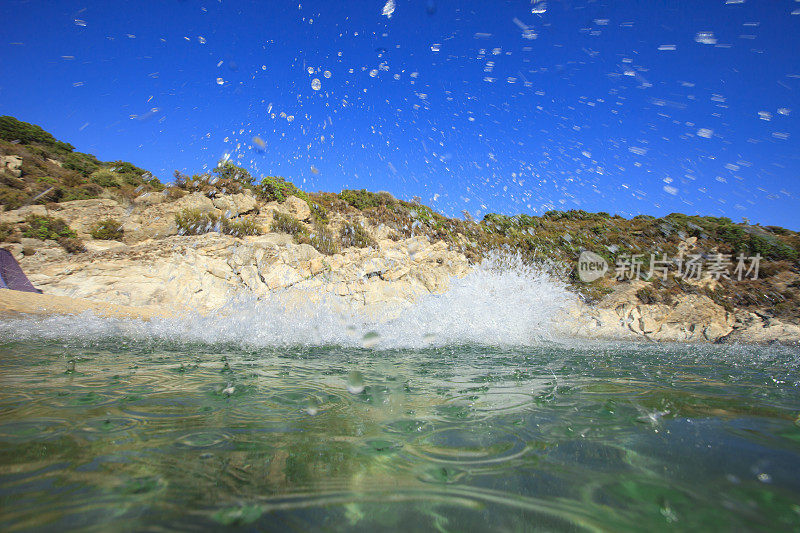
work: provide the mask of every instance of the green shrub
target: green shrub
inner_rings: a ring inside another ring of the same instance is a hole
[[[253,219],[247,218],[236,220],[231,220],[227,218],[223,218],[221,222],[221,227],[222,233],[237,237],[241,237],[253,235],[258,235],[262,234],[262,230]]]
[[[254,179],[247,170],[234,164],[229,161],[220,161],[217,166],[213,171],[219,178],[237,182],[248,185],[253,185]]]
[[[392,196],[378,193],[373,193],[361,188],[361,190],[341,190],[339,197],[353,207],[360,210],[388,205],[392,204],[396,202]]]
[[[179,234],[184,235],[199,235],[214,232],[219,232],[237,237],[241,237],[251,235],[258,235],[262,233],[261,228],[251,219],[245,218],[237,220],[232,220],[225,217],[220,217],[213,213],[200,211],[195,209],[185,209],[176,214],[176,223],[178,227]]]
[[[87,178],[91,176],[91,174],[100,169],[101,163],[93,155],[76,152],[71,152],[64,157],[63,168],[77,171],[82,175]]]
[[[13,232],[13,226],[8,223],[0,223],[0,242],[6,242],[11,236]]]
[[[333,232],[332,232],[326,227],[320,224],[317,224],[310,238],[310,243],[316,250],[325,255],[333,255],[339,252],[340,250],[339,244]]]
[[[376,242],[369,234],[363,226],[359,224],[352,224],[346,221],[341,230],[340,235],[342,246],[346,248],[351,246],[361,248],[375,246]]]
[[[17,209],[26,204],[29,199],[29,195],[22,191],[10,188],[2,187],[0,190],[0,205],[2,205],[6,211]]]
[[[275,231],[289,234],[296,237],[303,235],[307,235],[307,231],[300,221],[298,221],[294,216],[277,211],[273,211],[273,219],[271,227],[272,231]]]
[[[184,235],[199,235],[219,230],[220,225],[220,219],[215,213],[201,211],[196,209],[185,209],[175,214],[175,218],[179,234]]]
[[[91,229],[90,234],[93,239],[102,240],[115,240],[122,241],[124,236],[124,231],[121,224],[117,220],[108,218],[97,223]]]
[[[113,172],[107,169],[101,169],[92,173],[90,177],[91,182],[104,187],[114,188],[119,187],[120,183],[118,176]]]
[[[311,212],[311,217],[316,223],[321,224],[325,224],[329,221],[328,214],[327,210],[322,206],[316,202],[309,200],[307,202],[310,208]]]
[[[258,196],[265,201],[275,201],[280,203],[286,200],[287,197],[292,195],[300,197],[301,199],[308,200],[307,194],[300,190],[295,185],[281,177],[268,176],[261,179],[255,189]]]
[[[42,240],[57,240],[62,237],[67,238],[77,238],[76,234],[67,224],[63,219],[48,216],[30,215],[26,218],[26,225],[22,232],[24,237],[34,238]]]
[[[8,141],[18,141],[22,144],[26,144],[37,143],[48,147],[59,152],[71,152],[75,148],[70,144],[58,141],[49,133],[38,126],[20,121],[13,117],[9,116],[0,116],[0,139]]]
[[[25,237],[36,238],[42,240],[56,240],[68,253],[76,253],[85,251],[85,248],[81,240],[77,238],[76,234],[67,224],[63,219],[46,216],[30,215],[26,218],[26,223],[21,234]]]

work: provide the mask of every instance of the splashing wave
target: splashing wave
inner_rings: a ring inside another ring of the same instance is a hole
[[[154,319],[148,322],[97,317],[90,314],[4,320],[0,324],[0,339],[23,340],[35,338],[89,340],[118,336],[135,339],[211,343],[233,343],[248,347],[295,345],[336,345],[393,348],[434,346],[462,344],[505,345],[527,345],[556,339],[554,317],[577,299],[548,267],[525,266],[517,257],[495,258],[485,261],[463,278],[451,280],[450,290],[441,295],[428,295],[406,308],[375,315],[357,313],[332,296],[321,303],[286,304],[286,295],[276,295],[271,300],[259,301],[247,294],[241,294],[212,316],[194,316],[177,319]]]

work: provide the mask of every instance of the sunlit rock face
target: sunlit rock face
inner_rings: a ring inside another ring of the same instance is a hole
[[[209,311],[223,306],[243,292],[262,298],[279,291],[285,293],[287,303],[319,299],[334,295],[355,309],[386,312],[393,306],[405,307],[422,294],[445,292],[451,277],[464,275],[468,270],[467,259],[439,242],[431,244],[424,237],[400,241],[382,240],[377,247],[366,249],[350,248],[331,256],[325,256],[307,244],[295,244],[288,235],[275,233],[241,239],[216,233],[198,236],[177,236],[73,256],[23,256],[21,263],[33,282],[47,293],[98,300],[133,306],[157,305]]]

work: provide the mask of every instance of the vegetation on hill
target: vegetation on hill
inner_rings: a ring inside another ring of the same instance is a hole
[[[26,123],[9,116],[1,116],[0,121],[0,156],[17,156],[23,160],[18,172],[0,171],[0,204],[7,210],[27,205],[104,197],[129,199],[149,191],[159,191],[165,189],[159,180],[146,171],[130,163],[121,161],[103,162],[92,155],[75,151],[72,145],[58,140],[38,126]]]
[[[494,252],[518,254],[525,262],[561,263],[573,270],[568,282],[587,299],[596,300],[609,292],[616,284],[613,273],[617,263],[638,254],[642,274],[650,272],[651,260],[691,253],[707,260],[722,253],[735,262],[738,255],[762,257],[758,279],[739,280],[723,277],[713,283],[695,283],[670,272],[665,279],[654,278],[638,293],[641,302],[672,304],[678,294],[693,293],[705,295],[729,309],[766,310],[783,318],[800,319],[800,234],[784,228],[736,223],[725,217],[693,216],[675,213],[659,218],[643,215],[629,219],[606,213],[590,213],[580,210],[550,211],[540,216],[488,214],[481,220],[448,218],[415,201],[399,200],[387,192],[344,190],[339,193],[303,191],[286,178],[269,176],[258,179],[230,161],[221,161],[211,172],[189,175],[175,171],[175,182],[167,188],[141,168],[126,162],[102,162],[90,154],[77,153],[72,145],[59,141],[39,127],[8,117],[0,117],[0,156],[19,156],[22,161],[17,171],[0,170],[0,203],[7,211],[24,205],[103,197],[127,200],[146,192],[163,191],[168,201],[195,191],[212,198],[249,191],[263,202],[282,202],[292,195],[306,201],[312,212],[308,224],[276,211],[271,230],[292,234],[296,242],[308,243],[329,256],[349,246],[366,247],[375,246],[375,229],[395,240],[417,235],[427,235],[432,241],[443,240],[475,262]],[[218,231],[239,236],[257,234],[262,230],[247,217],[230,220],[199,212],[181,212],[176,219],[182,235]],[[22,233],[40,238],[55,238],[70,250],[81,249],[56,221],[43,222],[37,218],[20,227],[0,224],[0,240],[18,240]],[[588,249],[606,259],[612,272],[594,283],[581,283],[573,269],[580,254]],[[103,221],[95,229],[96,238],[119,239],[122,235],[118,221]]]

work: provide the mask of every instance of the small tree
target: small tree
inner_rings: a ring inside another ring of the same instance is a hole
[[[217,167],[212,171],[221,179],[225,179],[249,185],[253,185],[254,179],[247,170],[234,164],[229,161],[220,161]]]

